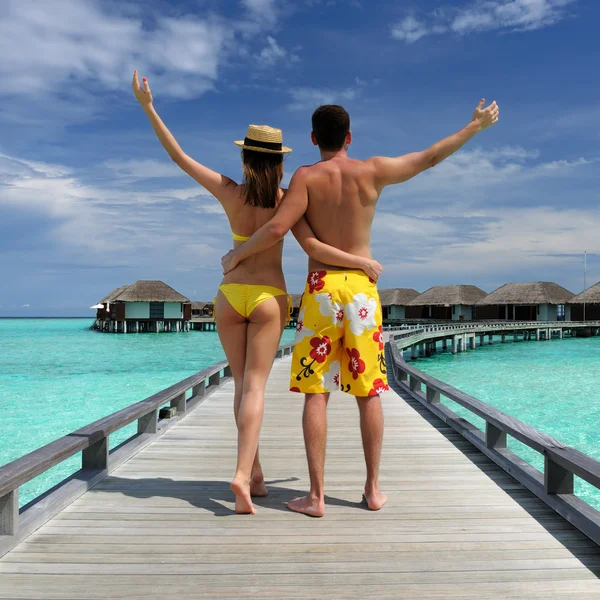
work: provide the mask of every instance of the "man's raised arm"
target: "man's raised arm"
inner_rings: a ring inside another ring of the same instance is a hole
[[[241,262],[249,257],[266,250],[279,242],[306,212],[308,205],[308,192],[305,179],[305,168],[301,167],[293,176],[287,193],[275,215],[272,219],[252,235],[250,239],[231,251],[221,259],[224,273],[231,271]]]
[[[440,141],[423,151],[417,152],[394,158],[380,157],[374,157],[368,160],[374,165],[377,185],[380,188],[393,184],[401,183],[438,164],[454,153],[470,140],[473,136],[496,123],[499,117],[499,107],[495,101],[486,108],[483,108],[486,100],[482,99],[475,110],[472,120],[468,125],[458,132]]]

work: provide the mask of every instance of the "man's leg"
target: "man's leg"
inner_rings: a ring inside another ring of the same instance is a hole
[[[310,492],[308,496],[296,499],[287,504],[290,510],[316,517],[322,517],[324,513],[324,474],[327,428],[326,410],[329,397],[329,393],[305,394],[305,403],[303,415],[303,430],[308,463],[310,482]]]
[[[378,510],[387,502],[387,496],[381,492],[379,485],[379,471],[384,429],[384,419],[379,395],[364,397],[356,397],[360,415],[360,425],[367,472],[367,478],[364,490],[364,497],[369,509]]]

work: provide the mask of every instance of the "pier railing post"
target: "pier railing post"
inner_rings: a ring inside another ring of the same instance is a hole
[[[103,437],[102,439],[86,448],[82,451],[82,469],[98,469],[102,470],[108,467],[109,448],[108,443],[108,437]]]
[[[15,489],[0,498],[0,535],[14,535],[18,532],[19,526],[19,512],[18,489]]]
[[[551,458],[545,455],[544,482],[545,492],[548,494],[573,494],[574,490],[574,476],[572,472],[551,460]]]
[[[232,377],[232,371],[230,365],[227,365],[224,369],[223,377]]]
[[[411,391],[416,392],[420,392],[421,390],[421,381],[414,376],[415,375],[410,375],[409,383]]]
[[[488,422],[486,422],[486,444],[487,448],[494,449],[505,449],[507,446],[507,436],[505,432]]]
[[[176,408],[177,414],[182,414],[186,412],[187,406],[186,396],[185,392],[175,398],[170,402],[170,406]]]
[[[158,409],[156,409],[151,412],[138,419],[138,434],[149,433],[153,434],[157,432],[158,424]]]
[[[205,379],[192,388],[192,397],[200,397],[198,398],[204,397],[205,393],[206,383]]]
[[[209,387],[219,385],[221,378],[220,370],[209,377],[208,383]]]
[[[440,392],[428,386],[426,386],[426,394],[427,402],[432,404],[436,404],[440,403]]]

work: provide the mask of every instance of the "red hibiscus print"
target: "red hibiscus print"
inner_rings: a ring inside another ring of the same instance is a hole
[[[382,326],[379,326],[378,330],[376,330],[373,336],[374,341],[378,343],[379,345],[379,349],[381,352],[384,348],[384,338],[382,328]]]
[[[302,391],[297,387],[291,387],[290,390],[292,392],[298,392],[298,393]]]
[[[389,386],[380,378],[373,381],[373,387],[369,392],[368,396],[374,396],[380,394],[389,390]]]
[[[340,374],[338,373],[333,376],[333,383],[335,387],[339,387],[340,383]]]
[[[364,307],[361,307],[358,311],[358,317],[362,320],[363,320],[367,319],[369,315],[368,308]]]
[[[331,342],[330,337],[324,336],[322,337],[315,337],[310,340],[310,343],[313,349],[310,352],[310,357],[314,360],[319,363],[324,363],[331,350]]]
[[[350,359],[349,361],[348,368],[352,375],[353,379],[357,379],[359,374],[363,373],[366,367],[365,362],[360,358],[360,354],[358,350],[354,348],[353,350],[347,349],[347,353]]]
[[[326,271],[317,271],[309,273],[307,279],[307,283],[309,287],[309,293],[313,294],[316,291],[322,290],[325,285],[324,279],[326,275]]]
[[[343,308],[341,308],[335,311],[335,316],[337,323],[342,323],[344,319],[344,312]]]
[[[301,332],[304,326],[304,325],[303,321],[299,320],[298,320],[296,328],[296,332],[298,333]]]

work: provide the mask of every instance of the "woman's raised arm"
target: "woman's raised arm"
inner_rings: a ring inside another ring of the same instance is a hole
[[[137,71],[134,71],[132,86],[134,94],[147,116],[160,142],[170,157],[178,166],[212,194],[222,203],[225,192],[230,193],[233,187],[237,187],[238,184],[229,178],[210,169],[199,163],[187,155],[182,149],[154,109],[151,91],[146,78],[143,79],[143,88],[140,84]]]
[[[376,282],[383,268],[381,264],[372,259],[362,257],[351,254],[324,243],[317,239],[313,231],[305,217],[303,215],[292,229],[292,233],[305,252],[312,258],[322,263],[340,267],[363,270],[369,277]]]

